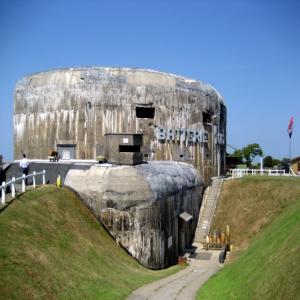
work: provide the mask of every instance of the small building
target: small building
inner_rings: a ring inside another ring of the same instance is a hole
[[[296,157],[291,160],[291,167],[293,171],[296,175],[300,175],[300,156]]]
[[[139,164],[143,162],[143,155],[141,152],[141,148],[143,145],[143,134],[125,134],[127,133],[119,134],[112,134],[108,133],[110,134],[105,134],[105,142],[104,151],[105,157],[108,162],[116,164],[131,165]]]

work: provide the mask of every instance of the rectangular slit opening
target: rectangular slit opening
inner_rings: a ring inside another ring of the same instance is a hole
[[[202,117],[203,115],[203,123],[211,123],[211,122],[212,118],[211,120],[211,115],[212,114],[208,113],[203,112]]]
[[[136,117],[139,118],[146,118],[153,119],[155,115],[155,108],[153,107],[136,107]]]
[[[136,152],[140,152],[140,146],[134,145],[119,145],[119,152],[132,152],[130,153]]]

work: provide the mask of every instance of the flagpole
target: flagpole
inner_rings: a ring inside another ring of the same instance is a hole
[[[289,164],[288,162],[289,168],[289,175],[292,175],[290,174],[291,172],[291,134],[289,137]]]
[[[289,138],[289,160],[291,160],[291,135]]]
[[[288,125],[288,129],[287,132],[288,130],[289,140],[289,161],[291,161],[291,139],[293,131],[293,127],[294,119],[295,118],[291,117]]]

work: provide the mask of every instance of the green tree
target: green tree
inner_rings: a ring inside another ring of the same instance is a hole
[[[253,143],[246,146],[241,149],[239,149],[234,152],[234,155],[238,156],[241,160],[247,164],[247,167],[251,167],[252,162],[255,157],[258,156],[263,156],[263,152],[259,144],[257,143]]]
[[[265,158],[264,156],[263,162],[263,166],[268,168],[272,168],[274,164],[272,156],[266,156]]]
[[[281,164],[281,160],[273,158],[273,157],[269,155],[269,156],[264,157],[263,162],[263,166],[269,168],[271,168],[275,166],[279,166]]]
[[[233,156],[238,157],[239,163],[243,163],[243,159],[244,159],[243,155],[242,150],[238,149],[239,150],[235,150],[233,154],[232,153]]]
[[[290,159],[288,158],[283,158],[280,163],[280,164],[279,168],[283,169],[287,172],[289,172],[290,163]]]
[[[278,168],[279,164],[280,166],[281,160],[273,158],[273,167],[277,166]]]

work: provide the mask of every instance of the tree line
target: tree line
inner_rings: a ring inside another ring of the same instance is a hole
[[[240,149],[236,149],[233,153],[232,156],[234,156],[238,157],[238,160],[240,164],[246,164],[248,168],[254,168],[253,161],[256,157],[263,157],[264,155],[263,151],[261,147],[258,143],[252,143]],[[285,169],[289,167],[290,162],[288,158],[278,159],[272,157],[272,156],[268,155],[263,158],[263,166],[266,168],[271,168],[276,167],[281,169]]]

